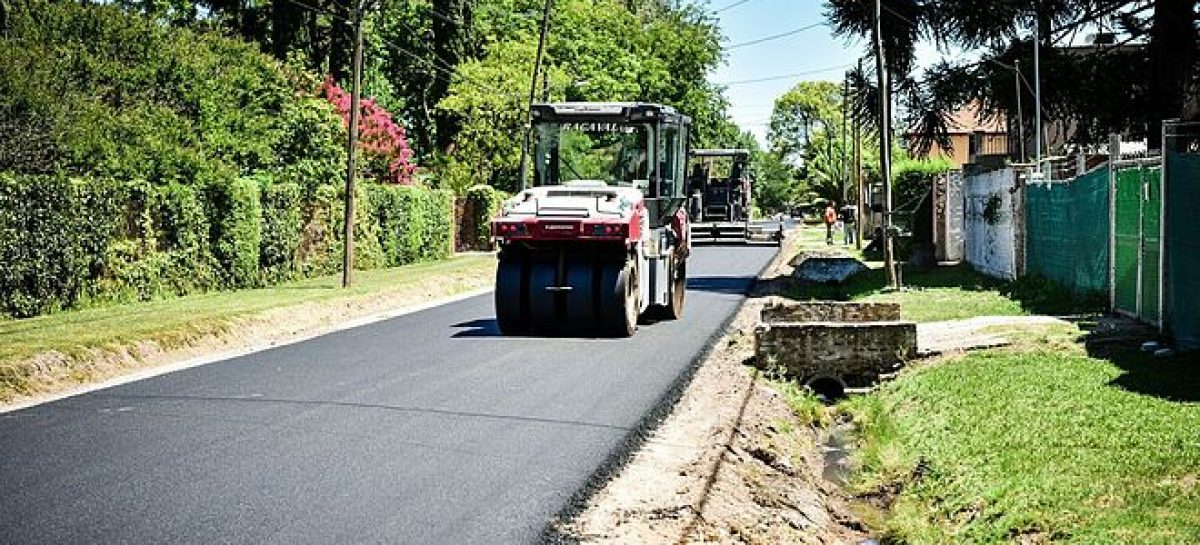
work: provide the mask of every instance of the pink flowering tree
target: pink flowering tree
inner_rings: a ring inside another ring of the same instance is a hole
[[[415,166],[404,128],[393,120],[392,114],[370,99],[360,99],[359,147],[368,169],[385,182],[406,185],[412,184]],[[327,78],[321,86],[321,95],[333,104],[343,121],[343,125],[348,125],[351,107],[351,94],[337,85],[332,78]]]

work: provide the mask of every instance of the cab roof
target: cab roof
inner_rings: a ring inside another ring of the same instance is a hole
[[[658,120],[683,124],[691,124],[691,119],[670,106],[655,103],[633,102],[561,102],[557,103],[536,103],[531,105],[532,119],[550,121],[585,120],[616,121],[637,121]]]

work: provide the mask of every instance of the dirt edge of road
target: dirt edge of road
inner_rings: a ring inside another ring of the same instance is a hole
[[[819,446],[819,431],[800,421],[784,396],[745,363],[753,354],[753,332],[770,278],[789,273],[787,244],[760,273],[752,294],[712,338],[693,366],[618,453],[592,477],[591,482],[546,529],[542,542],[599,544],[638,543],[651,545],[702,542],[737,543],[860,543],[866,536],[841,490],[823,477],[824,459]]]
[[[492,277],[488,275],[459,278],[452,282],[431,278],[392,291],[355,295],[329,301],[304,303],[276,308],[233,320],[229,326],[218,332],[201,335],[176,347],[145,340],[103,348],[86,349],[75,356],[49,351],[10,364],[32,368],[35,391],[0,401],[0,413],[18,410],[43,403],[117,385],[298,342],[330,333],[379,321],[490,292]]]

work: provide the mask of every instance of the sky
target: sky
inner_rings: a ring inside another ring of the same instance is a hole
[[[818,0],[710,0],[710,10],[716,10],[727,48],[727,61],[710,76],[713,82],[727,85],[726,95],[730,102],[730,116],[741,127],[754,133],[764,146],[774,100],[797,83],[804,80],[841,82],[845,72],[866,50],[866,42],[836,37],[823,16],[824,1]],[[811,26],[815,26],[792,35],[742,47],[728,48],[738,44]],[[777,77],[771,81],[751,82],[745,81]],[[804,74],[782,78],[791,74]]]
[[[709,10],[715,11],[725,40],[727,59],[710,77],[713,82],[727,85],[726,95],[730,102],[730,115],[742,129],[751,131],[765,148],[769,120],[774,100],[800,81],[842,81],[845,71],[867,52],[869,41],[859,38],[836,37],[823,16],[825,0],[709,0]],[[926,66],[945,54],[930,44],[919,44],[917,51],[917,66]],[[812,27],[787,36],[740,47],[730,47],[808,27]],[[746,82],[765,78],[778,78],[767,81]]]

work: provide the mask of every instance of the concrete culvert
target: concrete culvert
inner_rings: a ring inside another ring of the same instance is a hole
[[[824,403],[829,404],[833,403],[845,397],[845,385],[840,379],[832,377],[818,377],[808,381],[807,386],[814,395]]]

